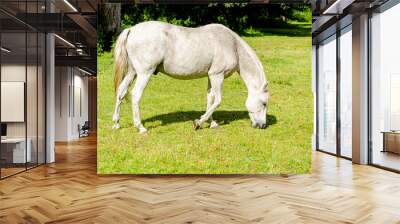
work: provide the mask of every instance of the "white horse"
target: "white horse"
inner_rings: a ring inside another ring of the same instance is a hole
[[[230,29],[220,24],[212,24],[194,28],[183,27],[156,21],[150,21],[138,24],[123,31],[118,37],[114,51],[115,69],[114,80],[116,95],[115,109],[113,117],[114,124],[112,128],[119,128],[120,110],[120,105],[128,90],[129,86],[136,77],[136,80],[132,93],[133,124],[142,133],[147,131],[141,122],[139,105],[142,94],[151,76],[159,71],[176,79],[195,79],[208,76],[207,110],[199,119],[194,120],[194,129],[200,128],[205,121],[210,121],[211,129],[219,126],[212,118],[213,113],[221,103],[222,95],[222,87],[224,78],[228,77],[237,70],[243,80],[248,90],[246,104],[253,128],[266,128],[266,116],[269,96],[268,85],[262,65],[255,53],[246,42]]]

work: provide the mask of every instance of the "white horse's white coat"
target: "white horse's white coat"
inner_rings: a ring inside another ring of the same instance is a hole
[[[133,122],[141,133],[147,131],[141,123],[139,108],[139,103],[143,92],[152,74],[158,71],[177,79],[194,79],[208,76],[207,110],[199,119],[194,121],[194,128],[199,128],[205,122],[209,120],[211,123],[210,127],[217,127],[217,123],[212,120],[212,114],[221,103],[222,95],[222,86],[224,78],[229,77],[234,71],[238,71],[248,90],[246,104],[253,127],[265,128],[267,107],[269,95],[267,82],[262,65],[255,53],[244,40],[228,28],[219,24],[212,24],[196,28],[188,28],[157,21],[150,21],[141,23],[123,31],[118,38],[115,49],[115,57],[116,71],[115,75],[116,95],[115,111],[113,116],[114,128],[119,128],[119,117],[120,105],[128,90],[129,86],[136,77],[136,80],[132,93],[132,100]]]

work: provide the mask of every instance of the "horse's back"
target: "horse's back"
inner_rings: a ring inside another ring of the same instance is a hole
[[[209,72],[213,74],[217,73],[221,73],[228,74],[236,70],[238,65],[237,45],[237,41],[233,31],[223,25],[219,24],[210,24],[199,28],[201,30],[204,32],[208,32],[212,34],[212,43],[213,41],[215,46],[214,51],[215,51],[212,65]]]
[[[129,29],[129,34],[128,39],[126,43],[126,48],[130,59],[137,72],[154,72],[155,68],[163,61],[165,53],[166,35],[166,30],[170,29],[170,24],[154,21],[149,21],[137,24]]]
[[[176,78],[189,79],[206,76],[210,73],[221,73],[232,71],[236,68],[237,60],[235,45],[236,45],[235,38],[229,29],[219,24],[212,24],[203,26],[196,28],[189,28],[156,21],[149,21],[138,24],[131,28],[132,39],[131,44],[131,48],[135,50],[136,57],[144,60],[146,64],[156,65],[159,70]]]

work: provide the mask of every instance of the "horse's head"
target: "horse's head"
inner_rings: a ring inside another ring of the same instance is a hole
[[[267,83],[262,86],[261,90],[255,91],[253,92],[249,92],[248,97],[246,101],[246,106],[249,112],[249,115],[252,122],[252,127],[255,128],[259,128],[263,129],[267,127],[267,115],[269,95],[268,88],[268,83]]]

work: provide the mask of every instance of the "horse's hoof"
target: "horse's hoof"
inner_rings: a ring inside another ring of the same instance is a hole
[[[193,127],[196,131],[197,130],[200,128],[200,121],[197,119],[193,121]]]
[[[212,121],[210,124],[210,128],[215,129],[215,128],[219,128],[219,126],[217,122],[216,121]]]
[[[118,124],[114,124],[112,127],[112,129],[119,129],[120,127],[120,125]]]
[[[143,128],[139,128],[139,132],[140,134],[144,134],[148,132],[146,128],[142,127]]]

